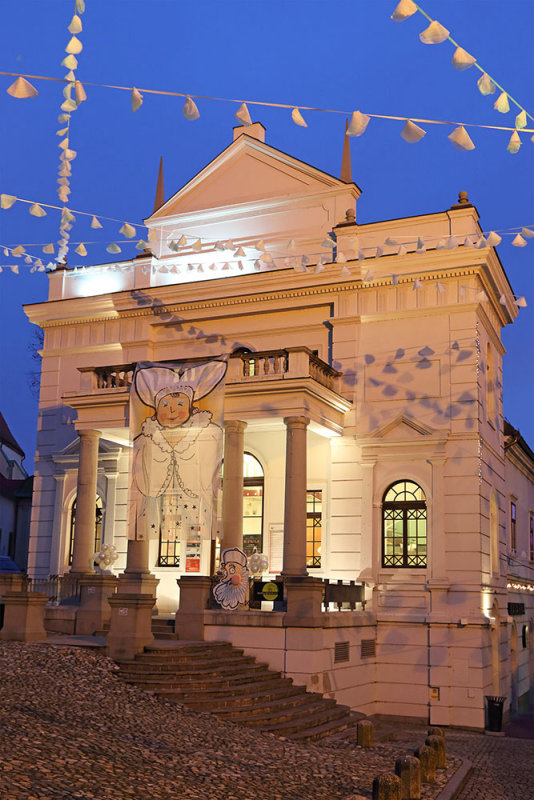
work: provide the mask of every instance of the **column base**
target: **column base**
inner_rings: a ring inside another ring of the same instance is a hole
[[[321,627],[323,623],[322,609],[323,591],[323,582],[320,578],[308,577],[284,577],[284,584],[287,601],[287,611],[284,617],[284,627]]]
[[[185,575],[177,580],[180,591],[179,607],[175,619],[175,632],[181,640],[198,641],[204,641],[204,620],[212,584],[210,576]]]
[[[136,654],[142,652],[146,646],[153,644],[154,636],[151,629],[152,617],[152,610],[155,603],[155,597],[151,594],[116,593],[107,598],[111,609],[110,631],[107,638],[106,645],[106,654],[116,661],[126,661],[133,660]]]
[[[4,573],[0,573],[0,597],[3,597],[4,593],[9,592],[21,592],[23,589],[23,582],[25,578],[21,573],[13,573],[8,572]]]
[[[76,635],[93,635],[96,631],[101,630],[111,618],[111,610],[107,599],[115,592],[119,578],[113,575],[94,574],[96,575],[85,575],[80,578],[81,599],[79,608],[76,615]]]
[[[44,626],[44,609],[49,597],[44,593],[16,592],[5,592],[3,596],[4,606],[4,624],[0,634],[0,639],[7,641],[18,641],[29,642],[45,640],[47,635]]]
[[[142,572],[129,572],[125,571],[119,575],[117,591],[122,594],[130,594],[134,595],[141,594],[148,594],[156,598],[156,591],[159,581],[150,571]]]

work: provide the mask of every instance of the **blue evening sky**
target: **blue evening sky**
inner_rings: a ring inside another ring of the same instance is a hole
[[[95,0],[86,0],[77,77],[81,80],[250,100],[254,99],[341,110],[512,126],[517,109],[504,116],[492,109],[497,96],[483,97],[476,88],[479,70],[455,71],[450,63],[454,48],[448,43],[424,46],[417,37],[427,24],[420,13],[400,24],[390,20],[396,0]],[[71,146],[79,153],[74,162],[69,207],[136,223],[152,211],[159,156],[164,157],[167,198],[231,142],[236,104],[199,100],[200,120],[188,123],[181,114],[181,99],[146,95],[142,109],[132,115],[128,93],[87,86],[88,100],[72,115]],[[417,144],[406,144],[399,136],[402,123],[373,120],[364,136],[351,141],[353,177],[363,191],[358,207],[359,222],[446,210],[464,189],[479,211],[484,230],[534,225],[534,147],[529,134],[522,134],[523,146],[516,156],[505,151],[510,133],[469,128],[477,149],[458,153],[446,139],[452,128],[428,125],[426,137]],[[504,88],[534,115],[534,4],[529,0],[423,0],[422,7],[450,30],[452,35]],[[14,79],[0,75],[0,192],[57,205],[58,116],[62,85],[35,80],[40,96],[31,100],[15,100],[4,92]],[[37,402],[29,387],[28,374],[33,368],[29,347],[33,332],[21,305],[46,299],[48,278],[20,262],[20,276],[4,268],[0,280],[4,380],[0,384],[0,409],[27,455],[26,464],[31,471],[37,421]],[[2,39],[0,70],[61,77],[74,0],[3,0],[0,4]],[[534,447],[534,423],[531,409],[534,392],[534,239],[523,249],[511,247],[509,235],[497,249],[516,294],[526,296],[529,306],[505,332],[504,413]],[[252,116],[266,125],[269,144],[338,176],[345,120],[344,116],[303,111],[309,127],[296,127],[287,111],[249,106]],[[57,241],[59,215],[53,211],[41,220],[28,215],[27,206],[0,211],[0,245]],[[74,241],[114,240],[119,226],[107,223],[95,238],[86,221],[78,221],[72,232]],[[69,255],[69,263],[95,263],[109,259],[101,246],[92,246],[86,259]],[[1,255],[0,263],[14,263]]]

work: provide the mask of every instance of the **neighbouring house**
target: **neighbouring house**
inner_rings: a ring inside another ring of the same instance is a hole
[[[26,572],[29,538],[33,477],[27,475],[23,462],[25,455],[9,428],[2,414],[0,412],[0,570],[15,569]]]
[[[352,181],[346,149],[341,180],[267,144],[262,124],[234,129],[234,141],[165,203],[161,196],[148,220],[150,246],[132,260],[51,272],[48,302],[25,306],[29,320],[44,330],[35,485],[28,569],[32,577],[87,572],[92,553],[111,543],[120,551],[112,572],[119,574],[135,561],[126,523],[130,474],[129,398],[135,364],[226,357],[223,536],[231,530],[246,553],[264,553],[269,559],[264,579],[282,575],[290,589],[321,593],[325,581],[356,584],[366,593],[356,608],[336,610],[335,601],[320,613],[305,600],[288,615],[266,600],[260,608],[230,612],[201,608],[205,638],[229,640],[301,682],[364,712],[426,718],[434,724],[484,727],[485,695],[503,695],[512,711],[523,706],[534,691],[534,456],[518,432],[502,420],[502,330],[519,312],[498,254],[481,235],[478,213],[463,191],[451,207],[415,216],[359,224],[357,209],[361,189]],[[163,537],[163,529],[136,554],[138,574],[156,577],[159,613],[174,613],[180,602],[177,579],[209,576],[216,568],[216,547],[203,540],[191,556],[187,543]]]

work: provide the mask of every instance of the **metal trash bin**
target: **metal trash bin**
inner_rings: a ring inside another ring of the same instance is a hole
[[[485,697],[487,704],[487,722],[486,729],[492,732],[501,732],[502,728],[503,707],[506,697],[492,696],[487,696]]]

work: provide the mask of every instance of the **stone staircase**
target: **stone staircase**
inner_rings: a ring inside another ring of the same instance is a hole
[[[156,640],[175,640],[179,637],[174,632],[174,616],[165,617],[157,616],[153,616],[151,624],[152,632]],[[109,632],[110,626],[110,622],[104,624],[102,629],[95,631],[94,636],[106,637]]]
[[[171,641],[148,647],[132,661],[120,663],[117,674],[119,678],[164,699],[178,703],[189,708],[214,714],[223,719],[294,740],[307,741],[333,736],[342,737],[356,736],[356,722],[364,716],[320,694],[307,692],[305,687],[295,686],[291,679],[282,676],[230,644],[222,643]]]

